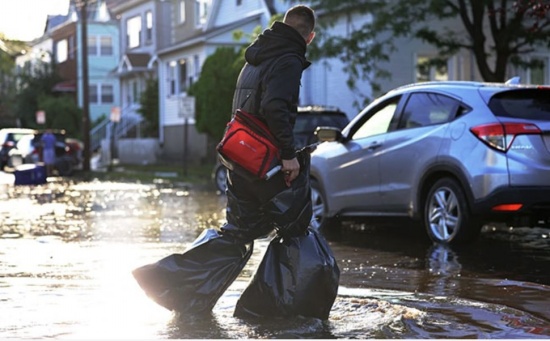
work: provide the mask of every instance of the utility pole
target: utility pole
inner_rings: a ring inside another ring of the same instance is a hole
[[[87,8],[88,0],[81,0],[81,33],[82,41],[81,39],[82,62],[81,66],[82,78],[83,111],[82,122],[82,129],[84,146],[83,157],[84,157],[83,164],[83,171],[90,171],[90,160],[91,156],[90,149],[90,125],[89,102],[89,89],[88,66],[88,49],[87,26]]]

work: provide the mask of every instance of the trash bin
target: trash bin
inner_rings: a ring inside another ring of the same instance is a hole
[[[32,185],[43,184],[47,182],[47,176],[45,166],[36,164],[24,164],[16,167],[14,172],[15,180],[14,185]]]

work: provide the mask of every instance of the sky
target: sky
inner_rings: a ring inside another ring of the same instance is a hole
[[[0,32],[4,34],[8,40],[17,40],[30,41],[43,35],[48,14],[54,15],[59,14],[66,15],[69,7],[69,0],[0,0]]]

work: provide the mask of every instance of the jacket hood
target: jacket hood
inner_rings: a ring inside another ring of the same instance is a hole
[[[245,53],[245,58],[248,63],[255,66],[259,65],[265,60],[271,59],[289,53],[294,53],[302,57],[305,67],[309,66],[309,62],[306,61],[305,56],[307,44],[301,35],[292,27],[281,22],[274,22],[270,28],[263,31],[258,37],[247,49]]]

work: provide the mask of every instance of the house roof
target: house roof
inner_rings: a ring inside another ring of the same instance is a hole
[[[226,32],[230,32],[236,29],[249,22],[252,22],[259,19],[262,15],[261,13],[257,13],[257,14],[250,16],[229,24],[223,26],[217,27],[206,32],[201,34],[194,38],[188,39],[180,43],[161,50],[157,52],[158,56],[171,53],[190,46],[197,44],[206,42],[209,39],[216,36]]]
[[[150,70],[151,59],[151,55],[147,53],[128,53],[123,55],[116,69],[112,71],[114,74],[118,74],[120,76],[136,72],[142,72]]]
[[[88,21],[103,21],[101,22],[112,20],[113,17],[112,12],[113,8],[124,2],[124,0],[102,0],[91,2],[87,7],[87,17]],[[67,22],[76,21],[80,18],[80,7],[76,5],[76,0],[70,0],[67,15],[48,15],[45,27],[44,33],[50,32],[57,27],[66,24]]]
[[[128,66],[137,68],[142,67],[147,67],[149,62],[151,58],[151,55],[147,53],[127,53],[126,56],[130,65]]]

